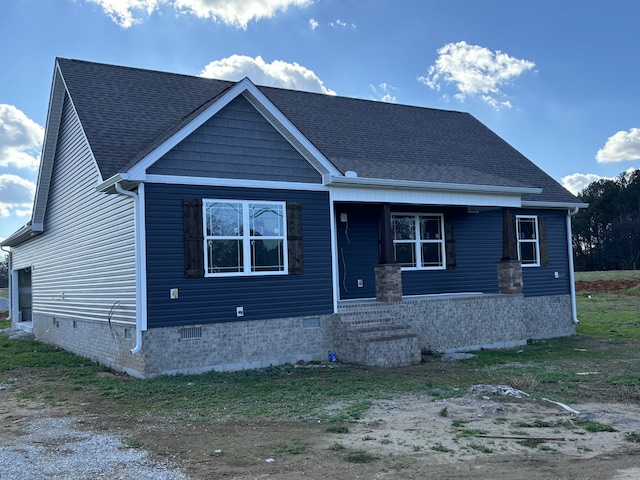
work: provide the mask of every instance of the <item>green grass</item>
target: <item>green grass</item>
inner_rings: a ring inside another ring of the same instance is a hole
[[[633,341],[640,341],[640,286],[614,292],[604,292],[590,291],[588,284],[585,288],[577,293],[578,316],[581,322],[577,327],[577,333],[591,337],[605,339],[616,342]],[[585,282],[625,280],[640,280],[640,271],[608,271],[604,272],[576,272],[576,280]]]
[[[640,433],[638,432],[632,432],[630,433],[625,435],[625,440],[631,442],[637,443],[640,442]]]
[[[335,442],[335,443],[329,446],[328,449],[332,451],[341,451],[346,449],[346,447],[342,444],[338,442]]]
[[[602,432],[614,432],[616,431],[613,426],[590,420],[577,420],[576,423],[587,431],[591,433]]]
[[[202,420],[217,418],[281,418],[324,422],[338,427],[363,417],[375,400],[416,393],[444,396],[465,395],[469,386],[480,384],[508,384],[524,390],[534,398],[545,397],[571,404],[589,397],[619,401],[640,401],[640,376],[637,372],[637,353],[640,346],[640,296],[634,296],[625,291],[593,294],[591,299],[579,292],[577,336],[532,342],[516,349],[478,351],[473,358],[449,363],[436,356],[418,366],[401,369],[379,369],[340,363],[327,368],[317,365],[302,367],[290,365],[230,373],[210,372],[199,375],[164,376],[142,380],[122,375],[104,376],[96,375],[108,369],[88,360],[36,341],[12,340],[0,335],[0,384],[14,378],[29,378],[18,393],[24,398],[44,399],[49,403],[85,404],[90,409],[135,415],[157,412],[179,418]],[[453,428],[464,428],[466,421],[452,419]],[[597,272],[599,277],[615,278],[616,272]],[[443,417],[452,415],[445,407],[438,414]],[[640,272],[623,272],[624,276],[635,275],[640,279]]]
[[[494,450],[482,444],[481,444],[474,442],[469,444],[469,447],[473,449],[482,453],[487,453],[487,454],[495,452],[494,451]]]
[[[345,461],[352,463],[370,463],[379,459],[379,457],[372,454],[363,450],[356,450],[346,453],[343,457]]]
[[[576,281],[585,281],[589,282],[603,280],[640,280],[640,270],[622,270],[620,271],[601,271],[579,272],[575,272],[575,277]]]
[[[436,443],[436,444],[431,447],[431,449],[438,452],[447,453],[452,453],[455,451],[453,450],[448,448],[443,445],[439,442]]]
[[[8,288],[0,288],[0,298],[8,298]]]
[[[327,427],[326,430],[328,433],[345,434],[349,432],[349,428],[347,426],[343,425],[336,424],[332,424]]]
[[[304,453],[308,449],[308,445],[298,438],[293,438],[290,443],[283,443],[279,445],[275,449],[275,453],[284,453],[296,455]]]
[[[131,448],[135,448],[137,449],[142,448],[143,444],[139,439],[135,438],[128,438],[124,440],[124,444],[128,447]]]

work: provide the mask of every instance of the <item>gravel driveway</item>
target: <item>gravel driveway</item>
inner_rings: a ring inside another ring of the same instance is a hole
[[[71,480],[123,480],[128,479],[147,480],[187,480],[188,478],[172,465],[154,462],[149,459],[146,451],[127,447],[117,438],[111,435],[77,430],[74,426],[74,420],[67,418],[43,418],[33,422],[25,429],[27,434],[16,439],[11,444],[0,446],[0,478],[8,480],[60,479]]]

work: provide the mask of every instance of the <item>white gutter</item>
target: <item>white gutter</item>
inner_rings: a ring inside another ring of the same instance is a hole
[[[543,189],[535,187],[517,187],[490,185],[462,184],[437,182],[429,182],[406,180],[395,180],[375,178],[369,178],[353,176],[345,177],[340,177],[332,176],[328,185],[337,186],[344,185],[349,186],[371,188],[380,187],[384,187],[408,189],[421,189],[468,192],[489,193],[509,195],[518,194],[540,194]]]
[[[576,295],[574,268],[573,253],[572,242],[572,233],[571,218],[577,214],[580,208],[576,206],[573,210],[569,210],[566,218],[567,228],[568,253],[569,257],[569,266],[572,312],[572,319],[575,325],[579,323],[577,316]]]
[[[136,293],[136,345],[130,352],[135,355],[142,349],[142,332],[143,326],[142,303],[143,299],[142,292],[142,274],[141,237],[139,220],[141,219],[140,200],[138,194],[127,190],[123,189],[119,182],[113,185],[119,194],[125,195],[133,198],[134,202],[134,220],[135,242],[135,261]]]
[[[531,201],[522,201],[522,208],[543,208],[568,209],[572,209],[576,207],[581,208],[586,208],[590,205],[587,203],[575,203],[553,202]]]

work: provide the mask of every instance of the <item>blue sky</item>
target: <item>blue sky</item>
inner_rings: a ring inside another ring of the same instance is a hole
[[[440,1],[420,0],[3,0],[0,6],[0,239],[5,238],[29,220],[56,56],[233,80],[248,76],[257,84],[272,85],[375,100],[469,112],[574,193],[591,181],[611,177],[640,166],[640,31],[637,26],[640,3],[627,0],[539,0],[535,2],[459,0]]]

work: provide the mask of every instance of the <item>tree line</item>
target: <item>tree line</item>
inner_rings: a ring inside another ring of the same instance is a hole
[[[637,269],[640,265],[640,170],[625,172],[614,179],[602,179],[588,185],[577,195],[580,200],[589,204],[588,208],[580,210],[572,221],[575,264],[576,271]]]

